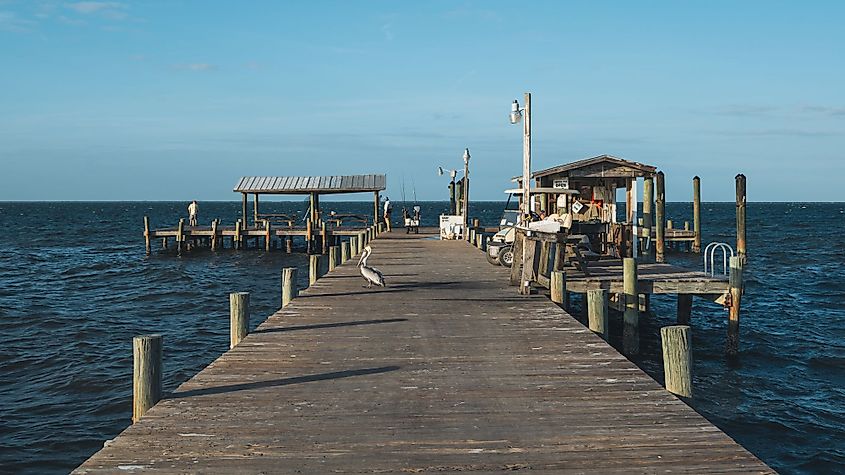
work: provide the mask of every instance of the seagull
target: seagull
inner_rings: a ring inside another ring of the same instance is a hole
[[[368,244],[364,249],[358,263],[359,268],[362,275],[368,283],[367,288],[371,288],[373,284],[380,286],[385,287],[385,281],[382,272],[376,268],[367,265],[367,259],[373,250]]]

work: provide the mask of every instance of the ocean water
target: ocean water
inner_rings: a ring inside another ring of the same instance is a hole
[[[0,203],[0,425],[0,473],[67,473],[131,423],[131,340],[134,335],[153,332],[164,334],[165,391],[172,390],[228,349],[228,292],[251,291],[252,328],[278,307],[280,268],[300,265],[300,286],[307,286],[307,261],[305,255],[262,250],[176,253],[157,249],[145,257],[141,217],[149,215],[154,227],[172,225],[185,214],[186,202],[5,203]],[[741,326],[741,354],[734,360],[723,355],[727,313],[714,304],[696,300],[693,309],[694,408],[767,463],[782,473],[829,473],[845,471],[845,232],[845,203],[749,203],[748,208],[748,260]],[[659,381],[663,381],[658,334],[660,326],[674,323],[676,301],[670,297],[653,297],[653,313],[641,318],[641,354],[634,361]],[[735,208],[731,203],[704,203],[703,212],[704,241],[735,241]],[[200,222],[218,218],[231,224],[240,212],[240,202],[200,203]],[[473,203],[470,214],[490,226],[497,224],[503,202]],[[421,202],[423,225],[435,225],[447,202]],[[668,203],[666,217],[680,224],[692,217],[689,203]],[[325,203],[323,207],[341,212],[370,213],[372,203]],[[303,212],[303,202],[265,202],[264,212]],[[669,261],[696,269],[701,267],[699,255],[672,253]],[[620,345],[618,316],[611,318],[611,342]]]

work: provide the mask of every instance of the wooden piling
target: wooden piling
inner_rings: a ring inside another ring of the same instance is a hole
[[[338,257],[339,251],[338,246],[329,246],[328,257],[328,270],[333,271],[337,267],[338,263]]]
[[[587,304],[588,322],[590,330],[601,335],[606,340],[608,337],[608,328],[609,330],[608,317],[609,313],[608,308],[608,291],[605,289],[592,289],[587,291]]]
[[[241,221],[240,219],[235,222],[234,236],[233,234],[232,239],[232,245],[233,249],[239,249],[240,239],[240,225]]]
[[[550,296],[551,300],[564,308],[564,309],[568,307],[568,303],[566,287],[566,273],[563,271],[552,271],[550,275]]]
[[[736,240],[737,254],[744,264],[747,260],[746,239],[746,178],[744,174],[739,174],[735,176],[736,182],[736,213],[737,235]]]
[[[289,305],[292,299],[296,298],[298,296],[297,275],[297,267],[290,267],[282,270],[281,306],[283,308]]]
[[[246,193],[242,193],[242,218],[241,218],[244,223],[247,221],[247,195]]]
[[[146,255],[151,255],[150,227],[149,222],[149,216],[144,216],[144,231],[145,245]]]
[[[306,252],[310,254],[314,252],[314,244],[313,227],[313,223],[311,219],[306,219]]]
[[[270,220],[264,220],[265,228],[265,251],[269,253],[271,246],[271,225],[269,221]],[[258,195],[256,193],[256,200]]]
[[[693,294],[677,294],[677,323],[680,325],[686,325],[690,324],[693,301]]]
[[[253,226],[258,227],[259,215],[259,194],[254,192],[253,197]]]
[[[514,241],[512,245],[513,259],[509,281],[510,285],[521,286],[522,274],[522,269],[521,269],[523,257],[524,232],[516,228],[515,233]]]
[[[669,219],[671,220],[666,220],[666,229],[673,229],[673,220]]]
[[[132,423],[136,422],[153,406],[160,400],[162,389],[162,336],[158,334],[137,336],[133,338],[133,408]]]
[[[649,177],[644,179],[643,194],[643,223],[642,223],[644,235],[647,239],[651,237],[651,230],[654,219],[653,212],[654,190],[654,182],[653,178]]]
[[[211,250],[215,252],[218,248],[218,219],[213,219],[211,225],[211,229],[212,233],[210,241],[211,241]]]
[[[177,244],[177,254],[181,255],[183,245],[184,235],[184,218],[180,218],[177,229],[177,234],[176,238]]]
[[[309,286],[313,286],[320,276],[320,256],[315,254],[309,255]]]
[[[539,243],[540,247],[538,273],[545,276],[548,272],[549,255],[551,251],[551,242],[544,242]]]
[[[290,255],[293,251],[293,236],[289,236],[285,238],[285,252]]]
[[[665,381],[666,389],[677,395],[688,398],[692,397],[692,367],[691,334],[690,327],[686,325],[664,326],[660,329]]]
[[[693,179],[693,223],[694,239],[692,247],[692,252],[697,253],[701,253],[701,244],[702,240],[701,231],[701,207],[700,184],[700,177],[696,176]]]
[[[345,241],[341,243],[340,263],[342,264],[346,262],[350,259],[350,243],[346,241]]]
[[[665,178],[664,173],[661,171],[656,174],[655,218],[655,261],[658,263],[665,263],[665,184],[664,182]]]
[[[249,300],[250,294],[247,292],[230,293],[230,348],[233,348],[248,334],[249,318],[250,311],[249,306]]]
[[[623,279],[624,303],[623,350],[626,355],[635,355],[639,353],[639,338],[638,329],[639,307],[639,295],[637,289],[638,280],[637,261],[633,258],[624,258],[623,263]]]
[[[729,315],[726,345],[726,353],[732,356],[737,354],[739,349],[739,332],[740,318],[741,300],[743,285],[743,271],[744,263],[743,259],[738,256],[730,256],[729,281],[729,293],[730,297],[727,301],[729,308]]]
[[[468,241],[472,244],[476,243],[475,242],[476,230],[473,228],[472,227],[469,231],[469,237]]]

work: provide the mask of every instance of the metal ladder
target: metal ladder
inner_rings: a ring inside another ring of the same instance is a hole
[[[723,254],[723,275],[728,275],[729,268],[728,265],[728,257],[734,257],[734,250],[729,244],[722,242],[711,242],[706,247],[703,254],[704,273],[707,274],[709,269],[709,275],[715,276],[715,272],[714,256],[717,249],[721,249]]]

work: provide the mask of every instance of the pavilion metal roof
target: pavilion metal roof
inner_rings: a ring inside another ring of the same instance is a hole
[[[319,176],[252,176],[242,177],[232,191],[244,193],[275,194],[300,194],[317,193],[321,194],[367,192],[383,191],[386,187],[386,175],[380,174],[371,174],[367,175]]]

